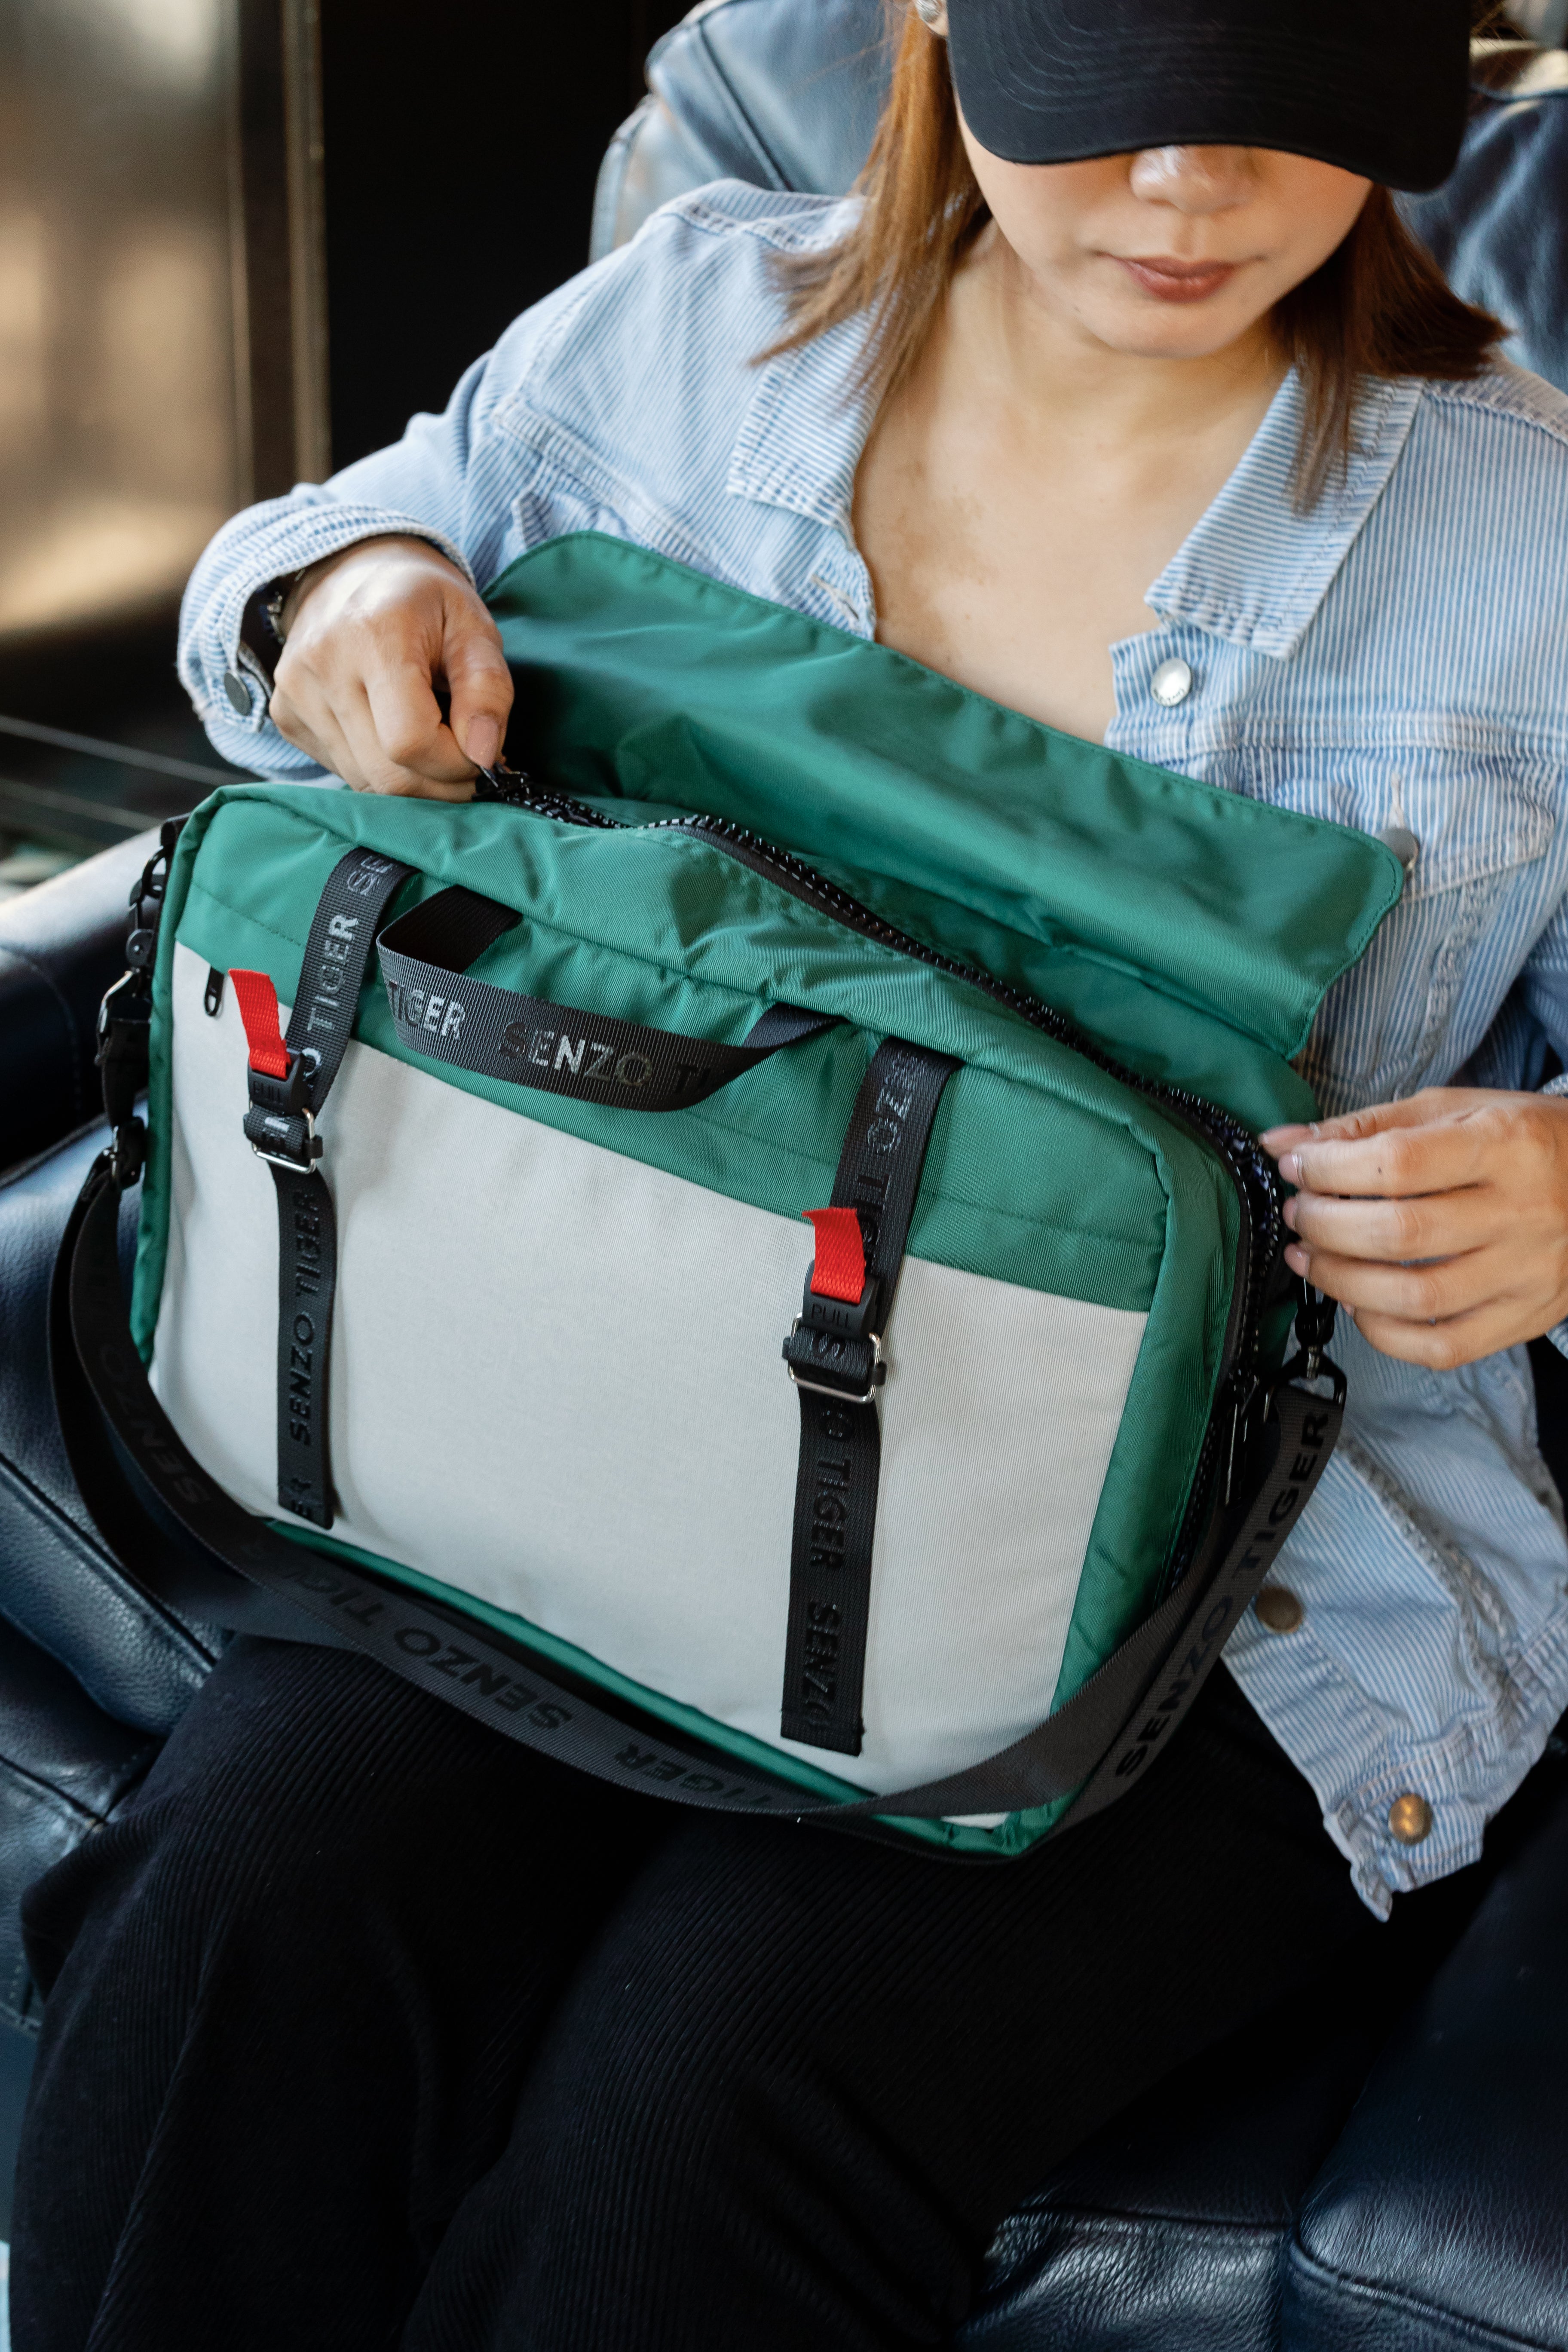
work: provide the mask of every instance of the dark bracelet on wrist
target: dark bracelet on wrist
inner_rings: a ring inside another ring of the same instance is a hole
[[[286,641],[281,618],[288,600],[309,565],[266,583],[253,593],[244,608],[239,633],[239,649],[248,659],[248,666],[263,680],[269,694],[273,686],[277,659]]]

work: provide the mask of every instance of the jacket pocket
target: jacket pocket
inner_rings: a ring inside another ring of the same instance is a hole
[[[1507,919],[1510,898],[1533,901],[1539,865],[1555,835],[1554,771],[1509,748],[1393,747],[1374,751],[1337,746],[1239,754],[1232,776],[1214,776],[1257,797],[1377,834],[1397,825],[1413,836],[1417,848],[1401,896],[1358,965],[1329,992],[1300,1065],[1327,1114],[1409,1094],[1447,1078],[1496,1016],[1537,925],[1532,904],[1515,923]],[[1460,1034],[1455,1024],[1463,999],[1467,1016]]]

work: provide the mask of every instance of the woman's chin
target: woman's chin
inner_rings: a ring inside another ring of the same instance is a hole
[[[1130,357],[1166,361],[1202,361],[1214,358],[1252,337],[1261,322],[1250,307],[1241,308],[1216,296],[1204,302],[1170,305],[1146,298],[1093,306],[1080,314],[1082,326],[1110,351]]]

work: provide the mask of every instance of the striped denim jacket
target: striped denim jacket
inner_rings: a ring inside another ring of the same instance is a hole
[[[1540,1085],[1549,1047],[1568,1060],[1568,400],[1505,364],[1470,383],[1380,383],[1366,390],[1347,475],[1308,516],[1292,509],[1289,486],[1300,394],[1288,379],[1239,467],[1147,596],[1159,625],[1116,646],[1114,747],[1225,788],[1373,831],[1404,825],[1420,844],[1406,891],[1361,964],[1330,994],[1302,1064],[1327,1110],[1345,1109],[1455,1079],[1510,1088]],[[267,723],[264,688],[238,643],[243,608],[257,587],[369,533],[426,535],[483,583],[540,540],[584,528],[619,535],[865,636],[876,630],[871,583],[851,532],[852,483],[869,419],[852,390],[859,322],[757,367],[783,320],[772,256],[831,239],[844,221],[837,204],[720,184],[666,208],[630,245],[534,307],[462,379],[444,416],[415,418],[400,444],[232,520],[206,551],[186,592],[181,672],[218,750],[239,764],[287,778],[320,773]],[[1315,1790],[1361,1893],[1373,1908],[1476,1858],[1486,1822],[1521,1781],[1568,1701],[1568,1549],[1561,1505],[1538,1453],[1529,1359],[1520,1349],[1442,1374],[1375,1355],[1341,1318],[1352,1402],[1343,1443],[1279,1570],[1304,1609],[1289,1633],[1248,1620],[1226,1654],[1233,1674]],[[1426,1800],[1432,1827],[1414,1843],[1394,1836],[1389,1811],[1405,1793]],[[1153,698],[1152,674],[1173,655],[1190,666],[1192,689],[1173,707]]]

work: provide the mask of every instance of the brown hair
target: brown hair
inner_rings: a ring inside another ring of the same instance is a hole
[[[837,246],[780,259],[791,319],[789,331],[763,357],[800,347],[853,316],[870,314],[858,387],[881,402],[905,379],[926,342],[956,268],[991,216],[963,146],[945,40],[932,34],[898,0],[889,0],[890,38],[903,13],[888,98],[858,190],[867,201],[858,219]],[[1506,331],[1498,320],[1456,297],[1427,251],[1405,225],[1387,189],[1374,184],[1353,228],[1332,256],[1276,306],[1272,325],[1283,353],[1300,371],[1305,409],[1296,470],[1296,503],[1309,509],[1351,454],[1357,385],[1362,377],[1470,378],[1481,372]]]

